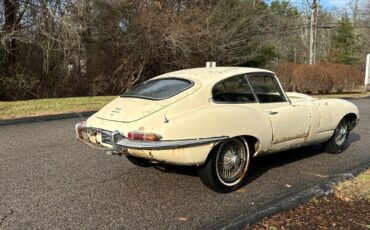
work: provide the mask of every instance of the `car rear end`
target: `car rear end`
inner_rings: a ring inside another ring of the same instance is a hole
[[[198,82],[182,78],[164,78],[149,81],[137,86],[114,100],[84,122],[76,124],[76,136],[78,140],[87,145],[96,149],[103,150],[113,154],[127,154],[133,156],[166,163],[186,165],[201,165],[206,159],[208,154],[214,143],[224,139],[223,137],[207,138],[180,138],[173,135],[173,130],[167,130],[169,120],[166,116],[167,112],[173,115],[192,108],[186,100],[191,95],[198,91],[201,86]]]

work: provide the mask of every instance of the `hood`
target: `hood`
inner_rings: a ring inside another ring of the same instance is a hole
[[[95,117],[106,120],[121,122],[133,122],[144,118],[171,105],[195,92],[200,88],[200,85],[196,84],[194,86],[183,92],[170,98],[162,100],[152,100],[139,98],[125,97],[119,97],[115,99],[100,110],[95,114]]]

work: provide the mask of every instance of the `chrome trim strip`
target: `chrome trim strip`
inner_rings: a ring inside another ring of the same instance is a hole
[[[125,138],[117,142],[117,145],[122,146],[127,148],[140,149],[152,150],[167,149],[174,149],[184,147],[188,147],[217,142],[230,138],[226,136],[222,136],[220,137],[203,138],[197,139],[182,140],[162,141],[148,141],[134,140],[130,140]]]
[[[252,85],[249,79],[247,74],[244,74],[244,78],[246,79],[248,84],[257,103],[260,103],[259,99],[253,87],[252,86]]]

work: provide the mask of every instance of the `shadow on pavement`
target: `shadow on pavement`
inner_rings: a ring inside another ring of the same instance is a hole
[[[318,144],[281,152],[274,154],[259,157],[251,159],[249,170],[245,184],[247,184],[258,178],[268,171],[273,168],[279,167],[290,164],[294,162],[309,158],[321,154],[325,153],[322,145]],[[197,177],[197,167],[181,166],[170,165],[162,164],[158,164],[153,166],[155,169],[165,173],[171,173],[184,175],[188,176]],[[356,133],[351,133],[349,139],[349,145],[360,140],[361,140],[361,136]]]

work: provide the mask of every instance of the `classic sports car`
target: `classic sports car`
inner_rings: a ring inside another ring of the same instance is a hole
[[[160,162],[168,164],[198,166],[201,180],[210,188],[219,192],[231,192],[242,186],[251,158],[316,143],[323,143],[325,150],[331,153],[340,153],[348,146],[348,134],[357,124],[359,120],[358,108],[350,102],[338,99],[317,99],[300,93],[285,93],[275,74],[269,70],[239,67],[211,67],[180,70],[164,74],[140,84],[118,97],[84,122],[78,123],[75,128],[77,139],[89,146],[106,151],[111,154],[124,155],[134,164],[143,167]]]

